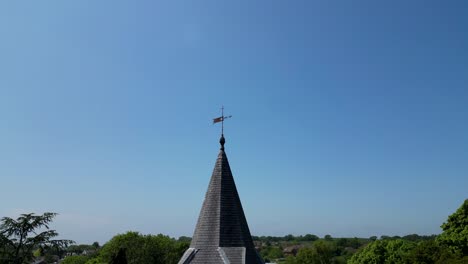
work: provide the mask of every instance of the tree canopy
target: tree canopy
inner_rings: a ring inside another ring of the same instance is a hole
[[[446,245],[454,252],[459,253],[463,255],[468,255],[468,199],[466,199],[459,209],[456,212],[449,216],[446,222],[442,224],[441,229],[442,227],[443,232],[437,239],[440,243]]]
[[[85,256],[68,256],[60,263],[63,264],[84,264],[88,261],[89,257]]]
[[[36,215],[32,213],[28,214],[22,214],[16,219],[8,217],[3,217],[0,222],[0,258],[3,263],[20,264],[29,262],[34,258],[33,251],[35,249],[40,249],[40,251],[53,250],[59,251],[60,250],[74,242],[70,240],[65,240],[53,239],[59,235],[55,230],[49,229],[49,225],[57,214],[55,213],[47,212],[41,215]]]
[[[468,200],[466,200],[456,212],[449,216],[446,222],[441,226],[443,231],[439,236],[419,236],[415,234],[405,236],[401,238],[382,236],[380,240],[373,241],[351,257],[348,264],[367,263],[424,263],[428,264],[459,263],[468,263]]]
[[[89,258],[86,264],[98,264],[105,263],[124,264],[128,263],[143,264],[176,264],[188,246],[188,242],[180,242],[167,236],[161,234],[157,235],[143,235],[137,232],[127,232],[127,233],[114,236],[111,240],[102,246],[97,256],[93,258]]]

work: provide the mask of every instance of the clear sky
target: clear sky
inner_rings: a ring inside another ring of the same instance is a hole
[[[226,122],[226,149],[251,231],[255,235],[313,234],[339,236],[371,236],[439,233],[441,224],[468,196],[468,1],[217,1],[120,1],[116,0],[32,1],[1,1],[0,9],[0,216],[17,216],[20,212],[59,212],[54,226],[62,236],[80,242],[106,241],[116,234],[131,230],[175,236],[192,235],[219,148],[220,127],[211,123],[211,119],[218,116],[222,104],[233,118]]]

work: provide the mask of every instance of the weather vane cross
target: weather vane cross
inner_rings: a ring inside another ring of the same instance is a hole
[[[223,105],[221,109],[222,111],[222,115],[219,117],[213,119],[213,124],[221,122],[222,124],[222,133],[221,133],[223,136],[224,132],[224,120],[228,118],[231,118],[232,116],[233,115],[225,116],[224,115],[224,107]]]

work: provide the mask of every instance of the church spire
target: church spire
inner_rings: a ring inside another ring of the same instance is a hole
[[[227,156],[224,150],[225,139],[222,132],[220,140],[221,148],[216,161],[211,178],[200,213],[191,243],[190,247],[184,254],[178,264],[263,264],[263,261],[256,251],[245,216],[228,160]]]

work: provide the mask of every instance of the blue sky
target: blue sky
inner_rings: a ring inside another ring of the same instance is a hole
[[[54,227],[65,237],[81,242],[106,241],[114,235],[129,230],[178,236],[192,234],[219,148],[219,127],[211,124],[222,104],[233,118],[226,122],[226,149],[252,233],[256,235],[311,234],[341,236],[403,235],[411,233],[430,234],[441,232],[439,226],[467,198],[468,166],[468,5],[466,1],[140,1],[94,0],[56,1],[3,1],[0,5],[0,216],[14,216],[23,212],[59,212]]]

